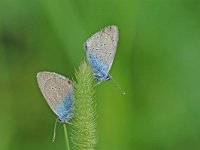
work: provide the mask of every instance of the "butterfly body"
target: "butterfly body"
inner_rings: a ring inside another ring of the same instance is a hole
[[[117,46],[118,38],[118,28],[115,26],[114,25],[106,27],[92,36],[86,41],[84,45],[86,50],[86,58],[91,67],[93,71],[93,73],[96,79],[100,81],[108,80],[112,77],[109,76],[109,72],[111,68],[115,55]]]
[[[37,79],[39,87],[45,99],[50,107],[58,117],[58,121],[63,123],[66,122],[67,122],[72,118],[73,114],[73,88],[72,81],[71,81],[67,78],[58,74],[50,72],[39,72],[37,75]]]

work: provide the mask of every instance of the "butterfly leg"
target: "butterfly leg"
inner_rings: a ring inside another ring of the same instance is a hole
[[[101,83],[103,81],[99,81],[95,84],[94,88],[95,87]]]

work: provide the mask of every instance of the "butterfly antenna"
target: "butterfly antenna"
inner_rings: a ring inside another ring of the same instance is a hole
[[[122,89],[118,83],[111,77],[113,76],[110,76],[110,78],[116,86],[121,92],[124,96],[126,94]]]
[[[54,127],[53,140],[52,138],[53,143],[55,141],[56,133],[56,128],[58,120],[59,119],[56,119]]]

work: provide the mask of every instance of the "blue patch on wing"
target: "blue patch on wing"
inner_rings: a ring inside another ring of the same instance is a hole
[[[105,80],[107,78],[109,70],[109,66],[107,64],[103,63],[103,61],[99,59],[95,56],[91,54],[88,54],[88,58],[87,58],[93,70],[94,75],[97,79],[101,81],[101,80]]]
[[[72,118],[73,114],[73,94],[72,90],[70,90],[67,95],[64,99],[64,100],[60,102],[55,110],[61,122],[65,122],[66,120],[66,122],[70,120]]]

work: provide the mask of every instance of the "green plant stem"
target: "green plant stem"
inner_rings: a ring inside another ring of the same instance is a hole
[[[83,61],[76,71],[75,78],[76,76],[76,81],[74,81],[74,91],[75,95],[74,104],[75,108],[74,109],[74,116],[72,121],[72,125],[71,140],[73,144],[72,148],[75,150],[94,150],[96,149],[97,139],[97,134],[96,129],[97,125],[96,120],[96,113],[97,115],[96,109],[96,105],[97,105],[95,100],[94,97],[95,90],[94,89],[95,83],[92,71],[89,65],[84,61]]]
[[[66,124],[65,123],[63,124],[64,130],[65,139],[66,145],[66,150],[70,150],[69,143],[69,141],[67,131]]]

